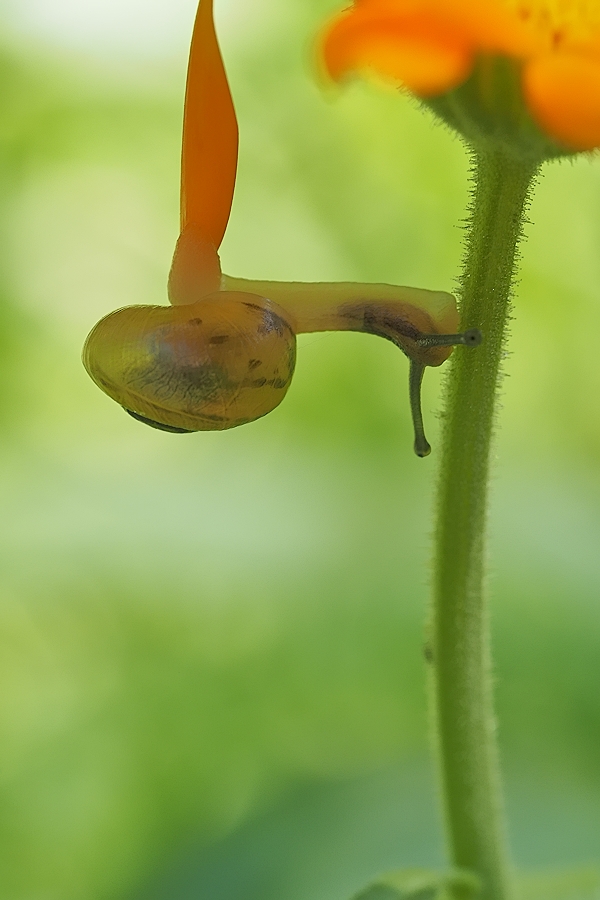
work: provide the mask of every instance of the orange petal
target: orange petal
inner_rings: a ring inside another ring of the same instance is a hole
[[[200,0],[191,43],[184,111],[181,198],[181,223],[182,231],[187,224],[196,226],[204,240],[218,248],[222,240],[229,217],[234,189],[237,163],[238,137],[237,121],[220,51],[215,34],[212,11],[212,0]]]
[[[586,151],[600,146],[600,59],[583,55],[565,54],[548,55],[530,60],[526,66],[523,76],[523,85],[526,101],[532,115],[542,130],[566,148],[576,151]]]
[[[442,93],[455,87],[467,78],[472,64],[472,52],[460,35],[445,32],[441,22],[426,15],[408,16],[397,16],[382,10],[371,13],[363,7],[338,16],[326,32],[323,44],[323,54],[329,74],[335,80],[339,80],[350,72],[371,69],[385,78],[401,83],[419,96],[430,96]]]

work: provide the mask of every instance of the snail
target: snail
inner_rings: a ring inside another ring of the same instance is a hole
[[[168,281],[169,306],[131,306],[110,313],[91,330],[83,350],[83,363],[94,382],[136,419],[155,428],[174,433],[227,429],[256,420],[278,407],[289,387],[296,362],[296,334],[337,330],[357,331],[380,336],[396,344],[410,359],[409,394],[415,434],[415,453],[426,457],[431,449],[424,435],[420,391],[425,366],[438,366],[448,358],[454,345],[477,346],[482,337],[475,328],[459,333],[455,298],[449,293],[383,284],[262,282],[222,275],[218,251],[229,219],[237,167],[238,133],[236,116],[214,28],[211,0],[200,0],[192,37],[184,110],[181,186],[181,228]]]

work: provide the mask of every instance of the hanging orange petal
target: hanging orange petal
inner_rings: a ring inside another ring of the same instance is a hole
[[[187,225],[195,226],[204,241],[218,248],[221,242],[229,219],[236,176],[238,145],[238,127],[232,100],[214,28],[212,8],[212,0],[200,0],[193,33],[187,79],[184,113],[181,195],[181,230]]]

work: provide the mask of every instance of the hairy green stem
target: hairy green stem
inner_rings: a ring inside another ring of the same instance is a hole
[[[474,871],[482,880],[484,900],[508,900],[511,892],[504,828],[492,696],[489,629],[484,594],[485,534],[490,448],[512,286],[525,209],[536,166],[498,152],[486,152],[476,156],[474,195],[468,227],[466,255],[461,283],[463,328],[479,328],[484,336],[480,348],[454,353],[448,378],[443,443],[438,489],[432,624],[434,709],[447,837],[453,864]]]

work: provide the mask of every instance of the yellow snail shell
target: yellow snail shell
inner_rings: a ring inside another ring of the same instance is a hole
[[[195,303],[171,307],[137,306],[120,309],[103,318],[88,335],[83,354],[84,365],[95,383],[136,418],[163,430],[185,432],[226,429],[247,423],[267,414],[279,404],[287,392],[295,368],[296,338],[282,309],[264,297],[239,291],[223,291],[208,295]]]

